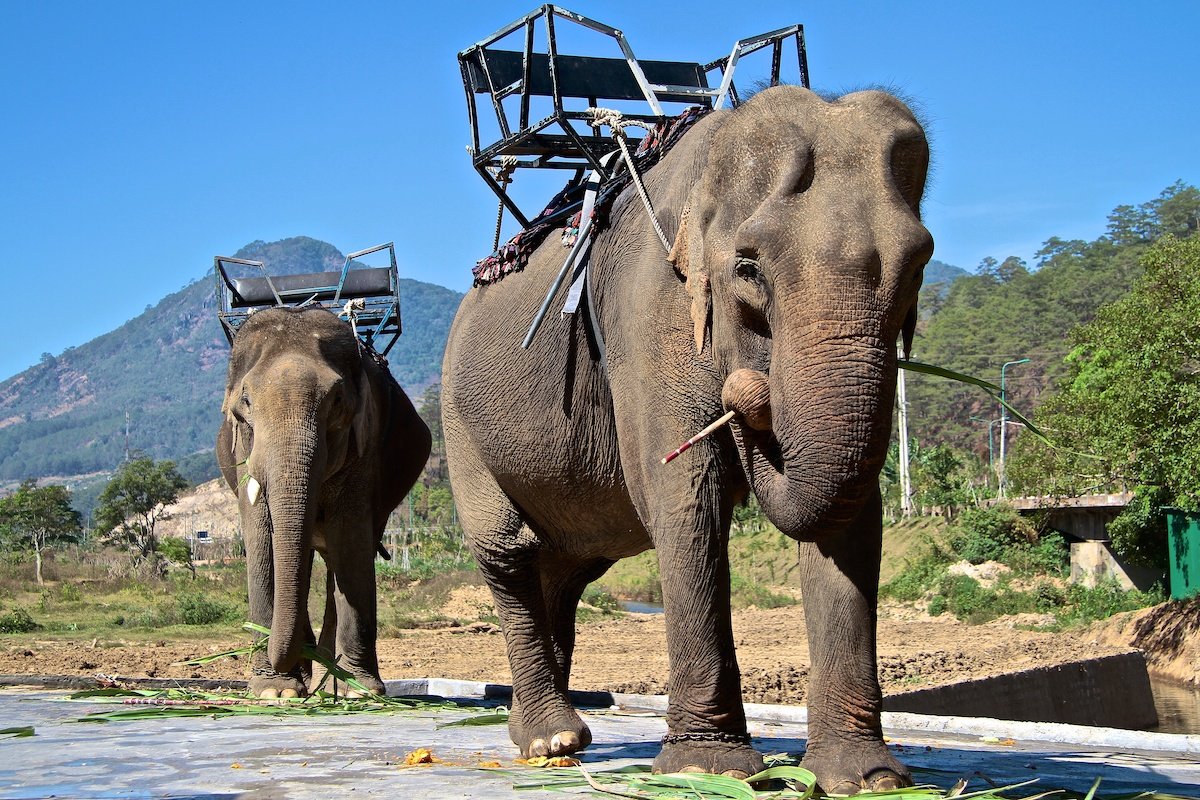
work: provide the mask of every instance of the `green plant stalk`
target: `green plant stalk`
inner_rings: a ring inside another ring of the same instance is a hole
[[[1023,425],[1037,438],[1048,446],[1055,447],[1047,436],[1022,414],[1001,397],[1002,388],[988,381],[951,370],[946,368],[907,359],[900,359],[897,364],[902,369],[949,379],[981,388],[1008,411],[1016,421]]]

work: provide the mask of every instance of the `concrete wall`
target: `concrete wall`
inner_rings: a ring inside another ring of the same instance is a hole
[[[889,695],[884,698],[884,710],[948,716],[981,717],[1144,730],[1157,724],[1157,717],[1144,657],[1139,651],[1056,666],[1039,668],[945,686]]]

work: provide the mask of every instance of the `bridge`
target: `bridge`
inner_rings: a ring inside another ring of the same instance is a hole
[[[1129,564],[1123,561],[1112,551],[1107,527],[1134,497],[1132,491],[1108,494],[1094,494],[1068,498],[1044,496],[1011,498],[1006,501],[1021,514],[1028,515],[1041,515],[1047,527],[1062,534],[1070,544],[1071,558],[1070,582],[1092,586],[1105,577],[1113,577],[1125,589],[1147,589],[1164,579],[1162,571]]]

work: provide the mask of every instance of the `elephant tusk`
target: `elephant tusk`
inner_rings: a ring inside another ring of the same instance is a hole
[[[261,492],[261,485],[257,479],[250,477],[247,483],[247,494],[249,501],[252,506],[256,504]]]

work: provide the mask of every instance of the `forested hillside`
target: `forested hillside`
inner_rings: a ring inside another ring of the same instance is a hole
[[[207,273],[116,330],[54,356],[0,384],[0,481],[49,476],[70,476],[110,470],[124,457],[127,413],[130,433],[129,446],[157,458],[185,459],[191,454],[211,450],[216,431],[229,347],[216,319],[214,280]],[[409,394],[420,399],[425,387],[437,380],[446,336],[461,294],[442,287],[401,278],[401,291],[404,334],[388,356],[392,370]],[[253,242],[234,255],[264,261],[275,274],[340,269],[345,257],[332,246],[303,236],[272,243]],[[210,456],[196,461],[209,470]]]
[[[999,383],[1003,364],[1028,358],[1030,362],[1010,365],[1006,372],[1006,387],[1013,405],[1031,412],[1045,392],[1065,376],[1070,330],[1094,318],[1099,308],[1122,297],[1141,273],[1140,259],[1154,241],[1168,234],[1183,237],[1195,232],[1200,211],[1200,190],[1179,182],[1167,188],[1156,198],[1139,206],[1121,205],[1109,215],[1107,233],[1091,242],[1050,238],[1038,252],[1032,268],[1019,258],[984,259],[976,274],[957,279],[943,296],[922,291],[923,311],[912,357]],[[943,379],[910,373],[907,377],[911,435],[924,449],[940,444],[975,453],[986,464],[989,422],[998,416],[997,405],[977,389]]]

